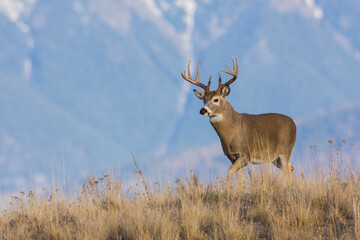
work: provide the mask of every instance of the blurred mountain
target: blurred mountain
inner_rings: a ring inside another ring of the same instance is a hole
[[[346,139],[352,142],[359,142],[360,60],[360,3],[355,0],[347,0],[343,2],[286,0],[226,2],[217,0],[189,1],[117,1],[113,0],[65,1],[24,0],[20,1],[1,0],[0,8],[0,188],[7,190],[25,187],[30,177],[39,186],[48,184],[56,171],[66,172],[67,178],[76,180],[86,175],[119,168],[120,174],[126,178],[132,165],[131,151],[151,168],[175,168],[195,158],[208,163],[221,156],[218,139],[208,120],[198,114],[202,104],[190,91],[192,87],[179,76],[191,58],[194,71],[198,60],[202,59],[200,78],[206,82],[210,74],[217,77],[217,71],[231,64],[230,55],[239,57],[240,77],[231,87],[232,91],[228,99],[237,111],[251,113],[278,112],[290,115],[298,122],[298,149],[333,138]],[[217,149],[206,154],[207,149]]]

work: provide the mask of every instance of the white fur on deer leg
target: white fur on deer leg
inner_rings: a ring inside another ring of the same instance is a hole
[[[214,115],[210,117],[210,121],[213,123],[221,121],[223,117],[222,114],[217,114],[219,115]]]

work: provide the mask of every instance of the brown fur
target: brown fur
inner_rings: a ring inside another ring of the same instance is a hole
[[[222,114],[222,120],[218,122],[211,122],[212,125],[220,139],[224,154],[232,161],[233,165],[229,170],[228,181],[230,181],[232,174],[248,164],[254,159],[258,160],[262,163],[266,163],[273,162],[278,167],[283,170],[293,170],[292,166],[289,162],[292,150],[295,144],[296,138],[296,126],[294,121],[289,117],[281,114],[271,113],[256,115],[236,112],[230,104],[226,101],[224,97],[214,92],[205,95],[204,104],[207,105],[216,95],[220,100],[220,106],[212,114]]]
[[[232,57],[233,66],[234,70],[232,72],[228,66],[227,69],[222,71],[229,74],[234,77],[222,85],[220,72],[219,75],[219,84],[216,91],[210,91],[211,76],[207,86],[199,82],[199,73],[201,61],[199,61],[195,80],[192,79],[190,72],[190,60],[188,64],[188,77],[185,72],[181,74],[183,78],[191,83],[204,89],[205,91],[194,90],[195,95],[200,99],[204,101],[204,106],[200,112],[202,115],[210,117],[210,121],[220,139],[224,154],[231,160],[232,164],[228,171],[227,185],[229,185],[232,174],[250,163],[267,163],[271,162],[280,169],[292,172],[294,168],[289,162],[292,150],[295,144],[296,138],[296,126],[294,121],[289,117],[281,114],[273,113],[254,115],[243,113],[241,114],[235,111],[231,105],[224,99],[229,95],[230,91],[229,85],[237,79],[239,70],[237,57],[236,61]]]

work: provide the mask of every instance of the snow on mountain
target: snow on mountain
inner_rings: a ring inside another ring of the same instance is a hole
[[[291,1],[283,0],[271,0],[270,2],[275,9],[280,12],[289,14],[290,13],[297,12],[306,17],[311,17],[317,19],[322,19],[323,17],[323,12],[322,8],[318,5],[316,4],[314,0],[289,0]]]
[[[229,56],[238,56],[241,74],[232,88],[229,100],[236,110],[249,113],[280,112],[293,116],[299,123],[298,151],[312,144],[317,144],[332,135],[358,143],[359,131],[355,123],[360,119],[356,113],[359,99],[360,79],[359,57],[360,43],[358,16],[360,7],[356,0],[348,0],[342,3],[309,0],[233,1],[205,0],[201,1],[187,0],[168,1],[142,0],[126,1],[104,0],[53,2],[42,0],[13,1],[3,0],[0,4],[0,109],[0,161],[0,189],[26,188],[31,174],[39,186],[64,172],[66,177],[75,181],[86,175],[118,168],[124,179],[128,178],[131,165],[131,151],[142,162],[146,162],[153,168],[164,168],[179,176],[187,166],[202,171],[213,171],[229,163],[222,154],[217,135],[206,119],[198,114],[202,104],[190,91],[193,87],[179,76],[191,58],[193,73],[200,57],[202,61],[200,76],[202,82],[232,61]],[[319,115],[320,110],[329,114]]]
[[[24,33],[28,33],[29,31],[29,26],[23,21],[23,17],[30,14],[34,5],[36,4],[36,0],[4,0],[0,1],[0,13],[2,13],[7,16],[9,20],[15,23],[20,30]]]

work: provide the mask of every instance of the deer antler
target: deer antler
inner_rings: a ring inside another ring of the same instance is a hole
[[[220,70],[233,76],[233,78],[228,81],[224,84],[222,84],[221,79],[220,71],[219,73],[218,71],[219,77],[219,84],[217,89],[216,92],[220,92],[222,87],[226,85],[228,86],[236,80],[238,76],[239,67],[238,65],[238,61],[237,57],[235,57],[236,61],[236,63],[233,57],[231,57],[232,61],[233,61],[233,65],[234,71],[231,71],[228,65],[227,66],[227,70],[220,69]]]
[[[199,82],[199,72],[201,63],[201,59],[199,62],[198,66],[195,80],[193,80],[191,75],[190,66],[191,61],[189,59],[188,66],[188,76],[186,76],[186,70],[182,73],[181,74],[182,77],[189,82],[204,89],[206,93],[210,91],[211,77],[211,75],[209,81],[207,86]]]

